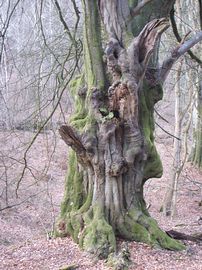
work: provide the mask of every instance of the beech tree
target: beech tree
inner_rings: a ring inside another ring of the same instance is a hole
[[[66,178],[65,193],[61,208],[61,212],[56,229],[56,234],[61,236],[70,235],[84,249],[100,257],[106,257],[116,250],[116,235],[125,239],[139,241],[173,250],[180,250],[184,248],[182,244],[171,238],[159,228],[156,221],[149,215],[143,195],[144,184],[150,177],[162,177],[162,165],[154,143],[154,120],[153,116],[154,106],[162,97],[163,93],[162,86],[172,66],[181,55],[202,39],[202,31],[198,33],[187,41],[183,41],[175,48],[171,50],[171,55],[159,65],[158,56],[160,36],[170,26],[167,17],[175,1],[165,0],[144,0],[140,1],[110,0],[83,0],[84,30],[83,42],[84,50],[84,65],[82,74],[77,75],[71,83],[71,90],[75,98],[76,110],[68,125],[62,126],[59,131],[63,140],[72,148],[69,158],[69,170]],[[107,32],[107,43],[105,40]]]

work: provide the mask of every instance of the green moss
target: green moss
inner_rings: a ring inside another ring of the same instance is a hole
[[[75,128],[81,132],[84,132],[88,130],[93,131],[93,127],[96,123],[96,121],[92,112],[88,104],[89,104],[90,97],[87,97],[87,99],[84,98],[79,96],[78,93],[79,89],[84,86],[85,83],[83,74],[81,75],[76,77],[73,81],[70,86],[71,92],[74,98],[75,106],[75,111],[74,113],[71,117],[69,121],[71,126]]]
[[[84,53],[85,75],[84,73],[75,77],[71,82],[70,87],[71,95],[74,97],[75,109],[74,115],[70,119],[70,125],[82,133],[90,133],[94,138],[96,122],[93,113],[94,113],[91,108],[91,100],[92,88],[96,87],[101,90],[104,90],[105,80],[105,75],[103,66],[102,55],[101,37],[99,21],[99,16],[97,8],[97,2],[88,0],[83,3],[85,16],[84,31]],[[81,170],[78,166],[77,158],[75,153],[72,150],[69,155],[68,173],[65,182],[65,191],[63,201],[61,205],[61,222],[65,222],[64,234],[69,233],[78,243],[78,237],[82,227],[82,214],[89,209],[92,201],[92,190],[88,190],[88,194],[85,195],[83,183],[83,174]],[[87,91],[86,96],[79,96],[77,91],[87,85]]]
[[[84,13],[85,13],[84,34],[84,57],[85,71],[85,75],[89,90],[90,89],[95,86],[104,91],[105,82],[106,82],[105,78],[105,74],[104,70],[102,57],[103,53],[101,41],[101,34],[100,19],[99,15],[98,8],[96,1],[86,0],[88,1],[83,1]]]
[[[104,217],[104,215],[101,208],[97,205],[92,208],[91,211],[90,215],[85,215],[84,221],[85,223],[85,228],[81,237],[80,238],[80,246],[85,250],[89,252],[94,254],[100,258],[107,258],[109,254],[115,251],[116,247],[116,242],[115,235],[113,229],[106,221]]]
[[[79,88],[83,86],[84,86],[84,74],[80,74],[80,75],[75,76],[75,78],[71,80],[70,85],[70,92],[73,98],[76,98],[77,93]]]
[[[82,215],[77,213],[78,212],[71,212],[70,216],[71,218],[71,225],[73,229],[72,233],[71,231],[71,236],[72,236],[74,241],[77,243],[79,243],[79,234],[83,226],[83,222]]]
[[[149,234],[147,230],[142,226],[136,222],[134,222],[134,220],[130,218],[128,218],[126,222],[126,225],[131,234],[131,239],[129,240],[135,240],[133,241],[148,243],[150,244],[149,238]]]
[[[87,211],[90,207],[92,202],[93,192],[92,188],[90,191],[89,189],[86,200],[82,206],[79,210],[79,213],[83,213],[87,212]]]
[[[125,215],[123,220],[120,219],[118,223],[118,226],[119,234],[123,237],[129,240],[133,240],[139,242],[149,243],[149,234],[147,230],[141,225],[137,222],[137,221],[142,214],[142,211],[134,208],[131,208],[127,214],[128,215]]]
[[[110,224],[106,221],[103,208],[98,205],[92,205],[93,187],[88,186],[87,195],[84,191],[83,178],[83,171],[79,168],[76,154],[72,151],[69,156],[69,164],[68,173],[65,183],[65,193],[61,208],[61,215],[58,226],[61,228],[61,235],[70,234],[77,243],[85,250],[93,253],[99,257],[106,257],[111,253],[116,251],[116,242],[114,230]],[[92,137],[94,136],[96,127],[96,121],[91,106],[91,95],[95,87],[102,91],[105,90],[106,78],[103,66],[102,57],[102,51],[99,18],[96,1],[87,0],[83,2],[85,16],[84,31],[84,54],[85,74],[79,75],[72,81],[70,86],[72,95],[75,103],[75,112],[70,121],[71,126],[75,127],[80,133],[91,133]],[[166,248],[181,250],[183,246],[169,237],[159,229],[158,225],[147,215],[144,200],[136,194],[136,198],[138,210],[134,209],[130,210],[128,214],[120,219],[116,233],[121,235],[129,239],[144,242],[153,245],[159,245]],[[162,97],[162,89],[159,85],[154,88],[149,88],[148,84],[144,82],[143,90],[140,93],[140,124],[145,140],[146,148],[148,159],[144,169],[144,178],[155,177],[160,176],[162,171],[162,165],[154,144],[154,138],[153,134],[154,128],[153,108],[155,103]],[[79,89],[87,85],[87,90],[86,97],[82,97],[78,95]],[[108,113],[106,109],[101,108],[102,112],[107,114],[105,117],[105,121],[109,120],[114,117],[113,113]],[[134,146],[134,151],[131,155],[135,156],[136,150]],[[90,185],[94,183],[87,183]]]
[[[83,176],[82,172],[79,171],[77,161],[76,155],[74,151],[71,151],[69,154],[68,173],[66,177],[65,184],[65,189],[63,201],[61,205],[61,216],[63,217],[69,212],[72,210],[78,210],[81,206],[83,203],[84,197],[85,197],[83,193]]]
[[[70,123],[71,125],[79,130],[82,130],[84,127],[87,121],[88,113],[86,109],[85,100],[85,98],[80,97],[78,94],[79,89],[85,86],[85,84],[84,75],[82,74],[83,75],[76,76],[74,80],[71,81],[70,87],[71,95],[73,96],[75,105],[75,111],[71,118],[70,119]]]
[[[181,250],[185,249],[185,246],[179,242],[171,238],[164,232],[159,228],[157,223],[155,220],[148,216],[143,213],[140,209],[133,208],[123,217],[124,218],[119,220],[117,228],[118,230],[117,232],[120,236],[125,238],[129,240],[134,240],[138,242],[143,242],[148,244],[152,246],[156,246],[171,250]]]
[[[146,146],[146,149],[148,157],[145,165],[144,172],[144,180],[147,180],[148,178],[155,177],[161,177],[162,175],[163,169],[161,161],[156,149],[154,142],[154,134],[153,136],[154,128],[154,118],[153,114],[154,108],[155,103],[162,98],[162,87],[158,85],[156,87],[152,88],[149,87],[146,81],[145,81],[139,99],[140,97],[140,122],[141,124]]]
[[[170,237],[158,227],[158,225],[156,221],[150,217],[147,217],[143,215],[138,219],[138,223],[139,223],[145,228],[146,228],[149,234],[150,240],[149,238],[149,243],[150,245],[159,246],[166,249],[173,250],[178,250],[176,251],[184,250],[185,248],[185,246],[181,243],[175,240]]]
[[[145,163],[144,172],[144,180],[146,180],[153,177],[159,177],[159,179],[162,175],[163,171],[162,163],[160,159],[159,155],[155,147],[153,147],[153,149],[151,151],[146,164]]]
[[[66,232],[67,234],[72,236],[73,238],[74,234],[74,227],[72,226],[71,217],[70,213],[67,213],[65,220],[66,228]]]

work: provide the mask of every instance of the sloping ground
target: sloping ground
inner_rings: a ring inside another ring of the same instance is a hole
[[[79,270],[89,269],[95,270],[100,269],[104,270],[109,268],[105,265],[103,261],[97,261],[85,253],[81,252],[75,243],[69,238],[61,239],[51,239],[51,233],[54,222],[59,212],[59,207],[63,192],[64,178],[66,171],[66,161],[67,149],[63,142],[58,137],[53,134],[44,134],[40,135],[28,154],[28,165],[30,166],[32,173],[28,170],[20,186],[18,199],[14,197],[15,191],[14,184],[20,176],[22,172],[23,150],[28,144],[29,140],[33,134],[23,132],[9,133],[2,132],[0,135],[0,141],[1,157],[7,153],[7,159],[1,160],[11,165],[7,166],[5,175],[5,166],[0,167],[1,172],[0,188],[3,192],[1,196],[0,207],[4,207],[6,179],[8,184],[8,199],[9,205],[20,203],[25,200],[23,204],[0,212],[0,269],[14,269],[57,270],[64,265],[73,264],[77,265]],[[189,234],[198,233],[202,233],[202,207],[200,203],[202,199],[202,174],[190,166],[185,169],[180,180],[179,185],[177,215],[172,221],[159,212],[160,207],[162,203],[166,187],[171,176],[172,154],[172,146],[163,144],[163,140],[159,140],[158,145],[159,151],[163,159],[164,169],[164,176],[160,179],[153,179],[147,182],[145,190],[145,194],[147,202],[150,206],[150,212],[153,217],[157,219],[161,227],[166,230],[172,229]],[[186,242],[188,247],[186,251],[180,252],[174,252],[151,248],[143,244],[132,242],[128,244],[131,255],[132,264],[131,269],[145,270],[148,269],[172,269],[189,270],[202,269],[202,245],[190,242]],[[13,157],[21,159],[17,164],[13,163]],[[26,145],[22,145],[22,141],[28,141]]]

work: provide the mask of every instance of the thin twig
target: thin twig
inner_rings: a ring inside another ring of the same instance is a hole
[[[186,41],[182,44],[179,45],[172,51],[170,56],[166,59],[164,61],[161,67],[158,72],[158,80],[159,82],[164,83],[165,80],[173,65],[178,59],[179,57],[183,55],[191,48],[202,40],[202,31],[198,31],[193,37]]]
[[[24,200],[18,203],[6,206],[6,207],[0,209],[0,211],[4,211],[4,210],[13,208],[18,206],[21,205],[27,201],[31,198],[35,197],[40,194],[46,191],[45,189],[37,193],[30,196]]]
[[[76,62],[73,70],[72,73],[69,78],[67,82],[64,84],[62,89],[55,106],[52,111],[44,122],[40,127],[37,132],[32,139],[24,154],[23,158],[24,162],[24,167],[21,175],[17,183],[16,190],[16,197],[18,197],[18,190],[21,182],[25,174],[25,172],[28,168],[27,161],[27,155],[30,149],[38,136],[43,129],[46,125],[48,122],[52,117],[56,110],[65,91],[66,90],[67,86],[73,77],[74,74],[78,63]],[[78,59],[77,60],[78,62]]]
[[[4,24],[3,31],[1,31],[2,43],[1,41],[2,46],[1,44],[0,57],[0,64],[1,62],[2,54],[4,46],[5,37],[7,30],[9,26],[10,21],[14,12],[21,0],[17,0],[17,1],[14,6],[11,12],[10,11],[10,15],[9,16],[10,2],[9,0],[9,6],[7,10],[7,15],[6,22]]]
[[[182,140],[181,139],[175,136],[169,132],[167,131],[161,126],[156,122],[154,123],[166,133],[172,137],[178,140]]]
[[[170,19],[173,31],[174,34],[176,38],[179,43],[183,43],[182,40],[183,42],[182,38],[181,38],[177,28],[177,24],[176,23],[174,14],[175,10],[174,12],[174,7],[173,7],[170,13]],[[200,65],[202,65],[202,61],[190,50],[187,51],[187,52],[193,60],[194,60]]]
[[[164,121],[169,124],[169,121],[164,118],[156,109],[154,109],[155,113]]]

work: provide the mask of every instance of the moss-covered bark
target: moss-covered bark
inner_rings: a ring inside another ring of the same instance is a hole
[[[105,70],[102,58],[101,33],[99,23],[99,17],[96,1],[84,0],[83,4],[85,16],[84,39],[84,56],[85,66],[84,75],[79,76],[71,83],[72,90],[76,97],[76,112],[70,121],[70,125],[61,127],[60,133],[65,142],[74,150],[69,157],[69,170],[66,178],[65,193],[61,209],[61,214],[57,224],[56,231],[57,235],[65,235],[70,234],[77,243],[84,249],[102,258],[116,251],[116,236],[120,236],[126,239],[139,241],[173,250],[183,249],[183,245],[172,239],[158,227],[157,223],[149,216],[143,196],[143,186],[146,180],[151,177],[160,177],[162,173],[162,165],[154,144],[154,125],[153,112],[155,103],[162,98],[162,89],[160,85],[155,83],[154,76],[150,70],[146,70],[149,58],[161,33],[167,26],[167,20],[155,20],[146,26],[137,38],[133,40],[127,49],[123,48],[115,39],[111,39],[106,49],[106,53],[108,72]],[[110,88],[108,85],[106,77],[110,78]]]

